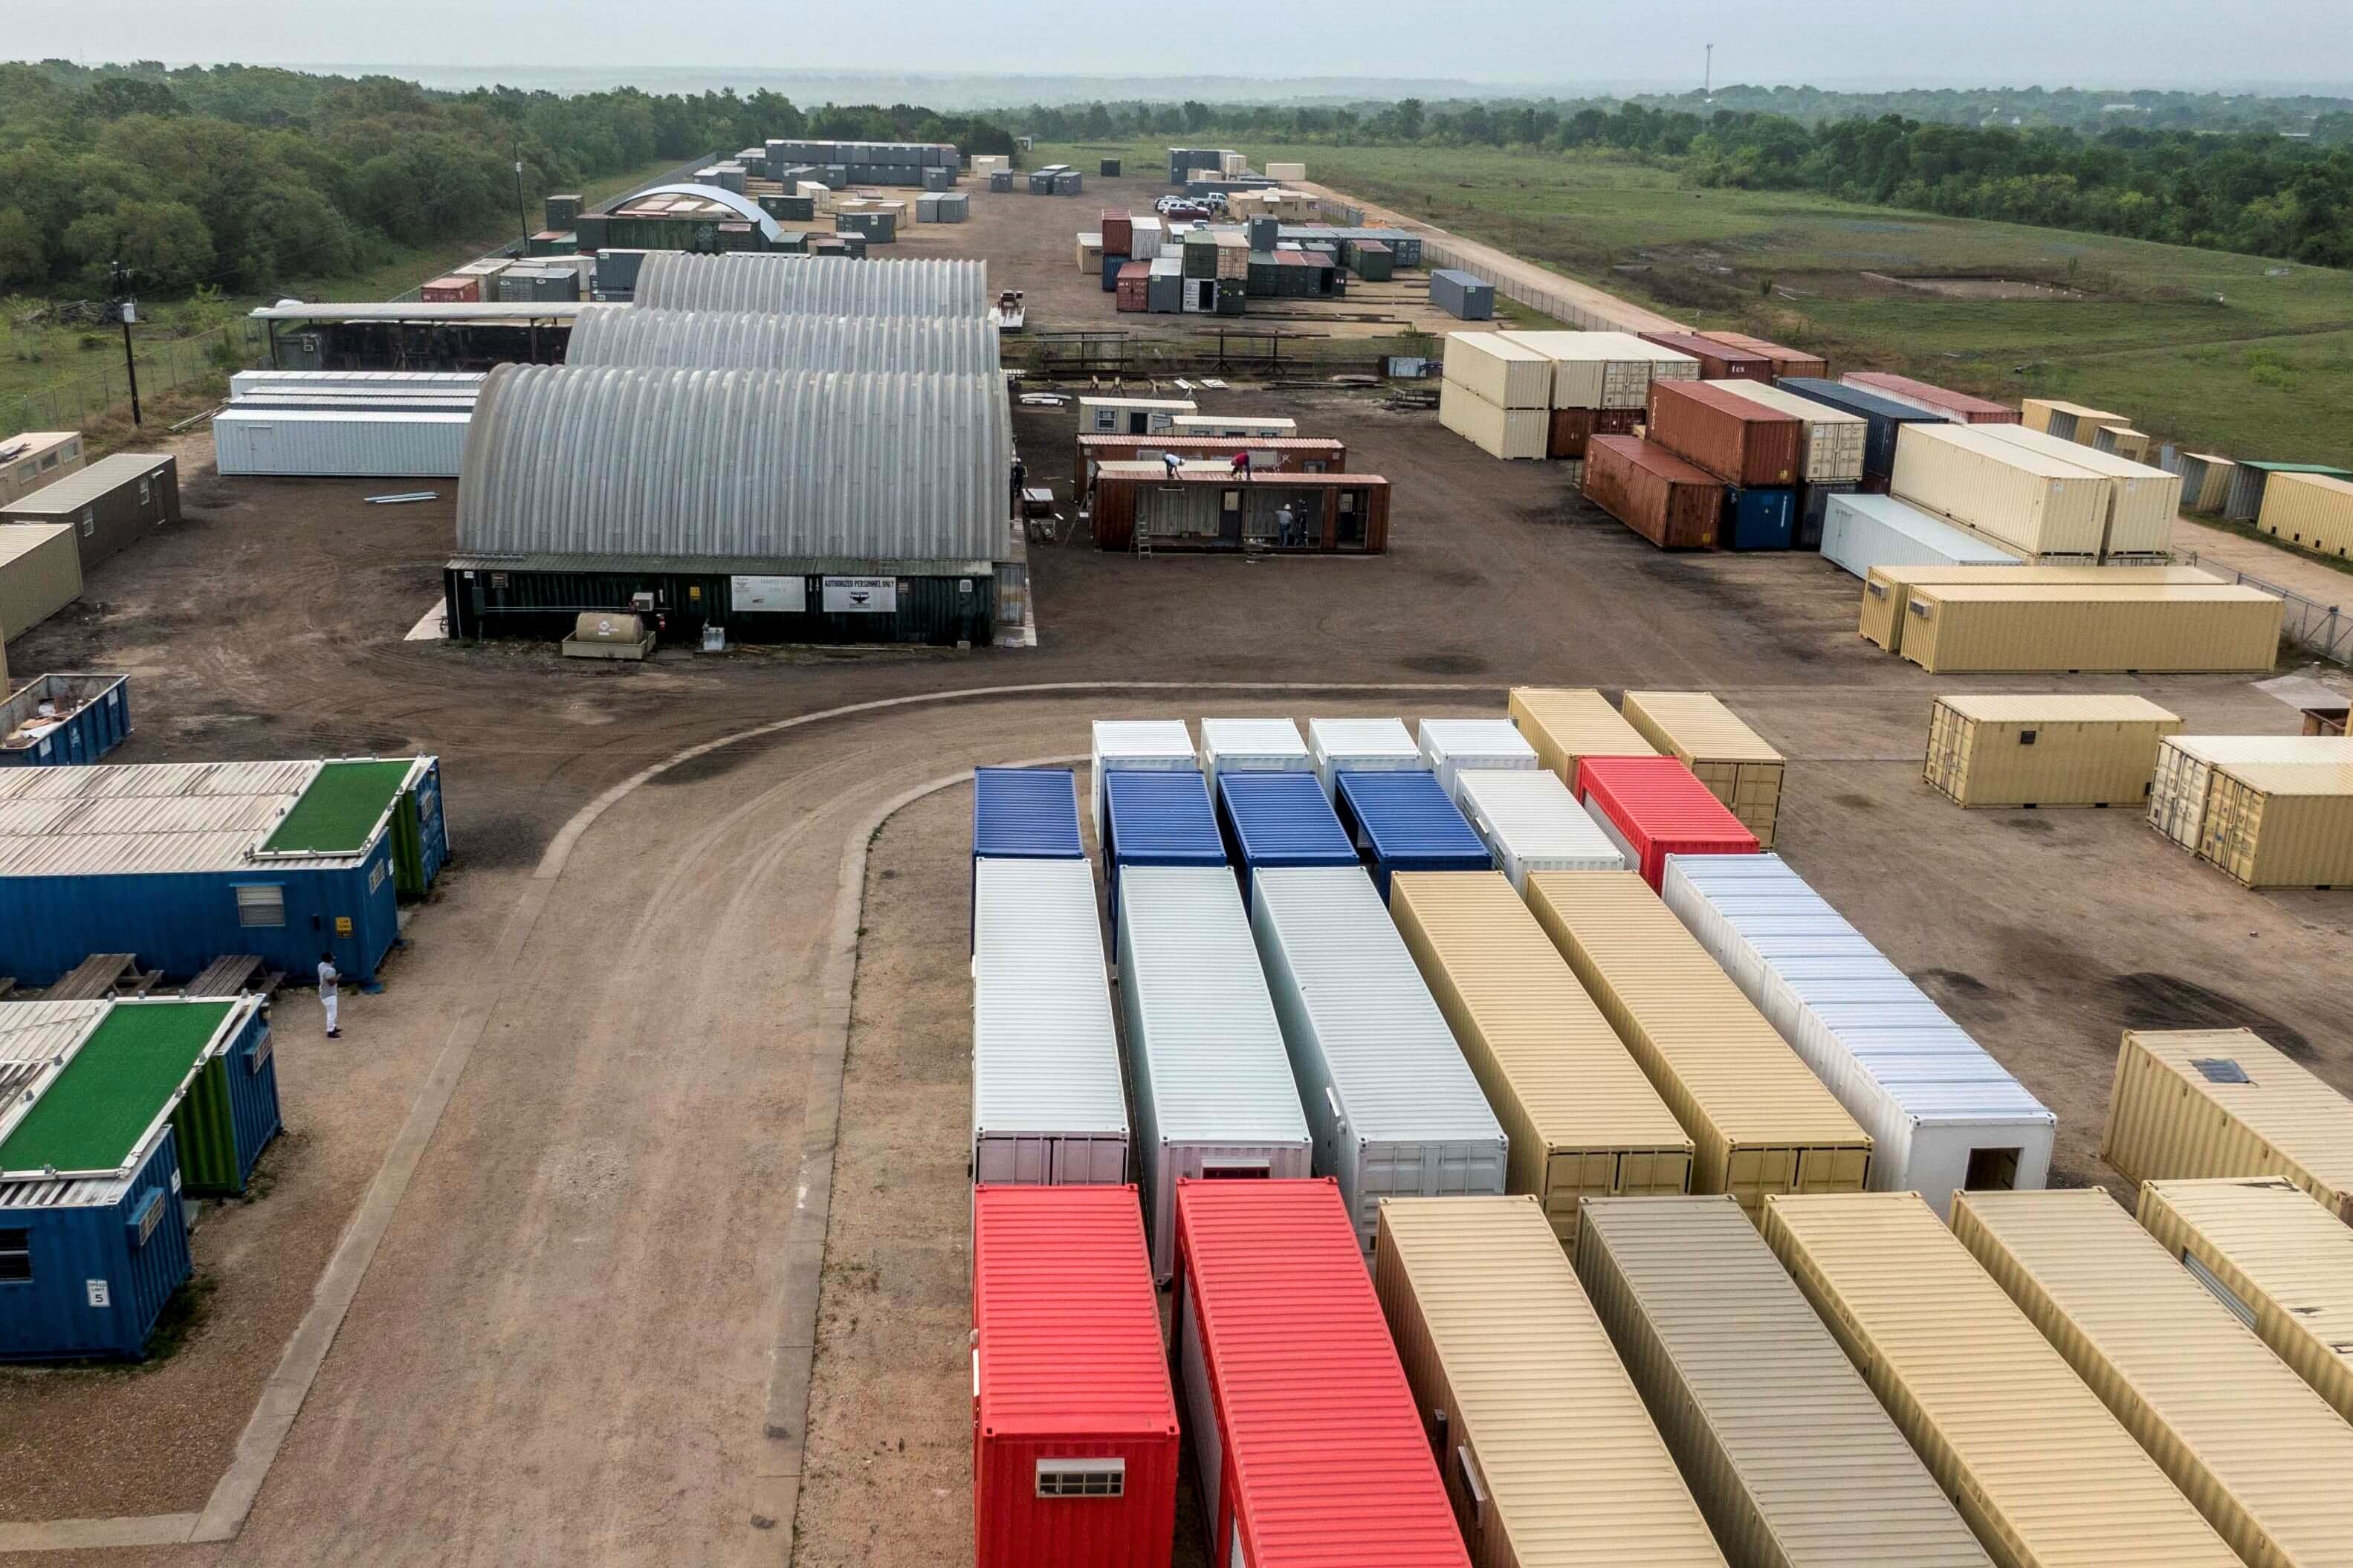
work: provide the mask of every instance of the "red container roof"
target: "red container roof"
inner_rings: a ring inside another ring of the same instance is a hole
[[[1148,281],[1150,271],[1150,263],[1131,261],[1121,265],[1115,275],[1115,279],[1121,281]]]
[[[1251,1562],[1260,1568],[1468,1568],[1468,1558],[1337,1184],[1326,1178],[1309,1181],[1179,1181],[1177,1201],[1182,1255],[1211,1358]]]
[[[1177,1415],[1160,1331],[1157,1301],[1136,1190],[1129,1185],[980,1185],[974,1192],[973,1297],[979,1428],[983,1436],[1089,1436],[1110,1433],[1177,1433]]]
[[[1722,480],[1682,458],[1657,443],[1631,436],[1609,435],[1593,437],[1592,445],[1608,447],[1635,466],[1672,482],[1722,489]]]
[[[1783,425],[1796,426],[1801,423],[1796,416],[1726,391],[1722,386],[1704,382],[1682,380],[1654,380],[1650,387],[1654,397],[1681,397],[1702,405],[1746,424]]]
[[[1865,388],[1900,392],[1957,412],[2016,416],[2019,411],[1996,402],[1891,373],[1852,373],[1846,379]]]
[[[1580,797],[1588,790],[1616,805],[1639,826],[1646,837],[1683,844],[1719,843],[1751,853],[1759,847],[1753,833],[1704,785],[1680,759],[1670,756],[1596,756],[1580,759],[1576,787]]]
[[[1699,358],[1711,358],[1728,363],[1749,362],[1770,365],[1769,357],[1715,340],[1691,333],[1645,333],[1641,335],[1644,341]]]

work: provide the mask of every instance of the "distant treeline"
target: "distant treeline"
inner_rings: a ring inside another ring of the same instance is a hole
[[[2095,134],[2119,128],[2197,131],[2308,132],[2320,141],[2353,142],[2353,100],[2318,96],[2267,96],[2155,90],[2103,91],[2074,89],[1916,89],[1870,93],[1843,92],[1807,87],[1736,85],[1716,89],[1711,96],[1696,90],[1678,95],[1637,95],[1633,100],[1652,108],[1699,113],[1719,110],[1780,114],[1812,124],[1832,120],[1876,119],[1892,114],[1920,121],[2020,129],[2070,129]]]

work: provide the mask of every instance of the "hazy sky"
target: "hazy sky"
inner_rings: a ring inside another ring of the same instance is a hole
[[[2150,87],[2353,84],[2353,5],[2345,0],[1300,0],[1229,8],[1053,0],[894,0],[865,5],[713,0],[681,5],[628,0],[6,0],[0,46],[9,56],[286,63],[611,68],[617,81],[634,66],[1055,74],[1454,77],[1489,81],[1643,87],[1698,85],[1704,43],[1716,43],[1716,80],[1771,83]]]

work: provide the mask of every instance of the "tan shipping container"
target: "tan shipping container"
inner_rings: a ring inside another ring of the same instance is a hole
[[[1694,1160],[1694,1144],[1504,876],[1492,872],[1398,872],[1391,879],[1389,911],[1508,1140],[1506,1192],[1535,1196],[1563,1245],[1574,1244],[1580,1196],[1688,1193]]]
[[[2348,1421],[2353,1421],[2353,1233],[2295,1184],[2280,1177],[2149,1182],[2140,1187],[2137,1216],[2141,1226]]]
[[[2179,731],[2180,718],[2141,697],[2125,695],[1947,695],[1934,702],[1924,770],[1925,781],[1965,808],[2143,805],[2148,796],[2161,740]]]
[[[2184,504],[2191,510],[2202,512],[2217,512],[2221,509],[2235,474],[2236,464],[2231,460],[2212,454],[2189,454],[2203,467],[2200,488],[2195,496],[2185,494]]]
[[[1957,1194],[1952,1219],[1954,1233],[2250,1568],[2340,1568],[2353,1562],[2353,1492],[2343,1482],[2353,1471],[2353,1429],[2102,1190]]]
[[[2237,1568],[2233,1553],[1917,1194],[1776,1196],[1766,1204],[1763,1235],[2000,1568]]]
[[[1553,1233],[1533,1203],[1524,1196],[1386,1199],[1380,1205],[1374,1247],[1373,1281],[1475,1568],[1532,1568],[1538,1564],[1641,1564],[1645,1568],[1724,1568],[1725,1559]]]
[[[2219,584],[2221,579],[2197,568],[2183,566],[2059,566],[1905,565],[1873,567],[1866,578],[1862,594],[1859,635],[1891,652],[1900,652],[1901,635],[1911,587],[1919,584],[2015,582],[2046,584]]]
[[[1542,459],[1547,455],[1550,416],[1542,409],[1504,409],[1451,378],[1441,383],[1440,407],[1441,426],[1465,438],[1493,457],[1506,459]]]
[[[2055,434],[2086,447],[2092,446],[2100,428],[2107,426],[2128,427],[2131,422],[2126,416],[2061,400],[2028,399],[2021,402],[2021,423],[2026,428]]]
[[[2121,452],[2110,453],[2012,425],[1984,427],[1994,437],[2078,466],[2107,479],[2110,495],[2102,547],[2103,558],[2168,558],[2172,551],[2172,530],[2181,509],[2183,479]]]
[[[1800,474],[1806,484],[1857,482],[1863,477],[1869,426],[1865,419],[1763,383],[1746,380],[1724,380],[1707,384],[1763,405],[1798,417],[1802,421]]]
[[[1443,351],[1443,379],[1476,394],[1490,404],[1507,409],[1550,409],[1554,371],[1552,359],[1536,350],[1493,332],[1456,332],[1448,333]]]
[[[2274,473],[2264,485],[2257,526],[2268,533],[2324,554],[2343,557],[2353,552],[2353,483],[2323,474]]]
[[[1987,1568],[1989,1557],[1767,1245],[1728,1196],[1662,1200],[1588,1200],[1573,1258],[1579,1279],[1734,1568],[1850,1568],[1860,1563],[1917,1568]]]
[[[2353,763],[2353,739],[2342,736],[2293,735],[2175,735],[2159,744],[2147,812],[2152,827],[2195,854],[2202,846],[2215,766],[2221,763]]]
[[[1773,848],[1786,764],[1783,757],[1710,692],[1627,691],[1620,700],[1625,719],[1661,752],[1682,759],[1704,785],[1755,834],[1762,849]]]
[[[2353,1224],[2353,1102],[2249,1030],[2125,1031],[2100,1152],[2102,1158],[2133,1183],[2202,1178],[2280,1176],[2295,1184],[2347,1223]]]
[[[2220,763],[2213,769],[2198,854],[2248,888],[2333,888],[2353,884],[2353,763]]]
[[[1899,430],[1889,489],[1897,498],[1956,521],[2033,560],[2098,561],[2111,498],[2106,479],[2075,462],[2021,447],[1989,432],[1993,428],[1938,423],[1912,423]]]
[[[1577,762],[1583,756],[1653,755],[1658,750],[1596,689],[1511,688],[1507,710],[1512,723],[1535,750],[1540,766],[1556,774],[1574,790]]]
[[[80,595],[82,584],[79,550],[73,529],[63,524],[0,524],[0,640],[12,639],[35,626]]]
[[[1899,655],[1933,673],[2223,672],[2272,670],[2277,660],[2283,601],[2258,589],[2233,585],[2117,584],[1916,584],[1911,591]]]
[[[87,456],[87,443],[79,431],[31,431],[0,439],[0,503],[12,501],[84,467]]]
[[[1733,1194],[1754,1219],[1767,1195],[1778,1193],[1861,1191],[1868,1175],[1872,1140],[1636,873],[1588,871],[1534,873],[1527,878],[1527,901],[1547,934],[1695,1143],[1694,1192]]]
[[[1697,360],[1622,331],[1505,331],[1493,334],[1545,355],[1552,366],[1551,407],[1638,410],[1647,409],[1651,384],[1656,380],[1697,380],[1701,370]]]

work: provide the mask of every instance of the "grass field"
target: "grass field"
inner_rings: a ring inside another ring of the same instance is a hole
[[[1704,328],[1744,329],[1816,349],[1841,365],[1897,370],[2005,400],[2052,395],[2126,413],[2148,435],[2192,447],[2249,458],[2353,463],[2353,275],[2238,255],[1841,203],[1802,194],[1686,190],[1673,170],[1628,162],[1478,150],[1251,145],[1252,162],[1302,161],[1313,180],[1538,261]],[[2073,298],[1956,299],[1922,292],[1882,279],[1967,278],[2049,283],[2073,289]],[[1131,170],[1164,167],[1163,146],[1040,147],[1036,161],[1064,159],[1085,170],[1101,155],[1128,157]]]

